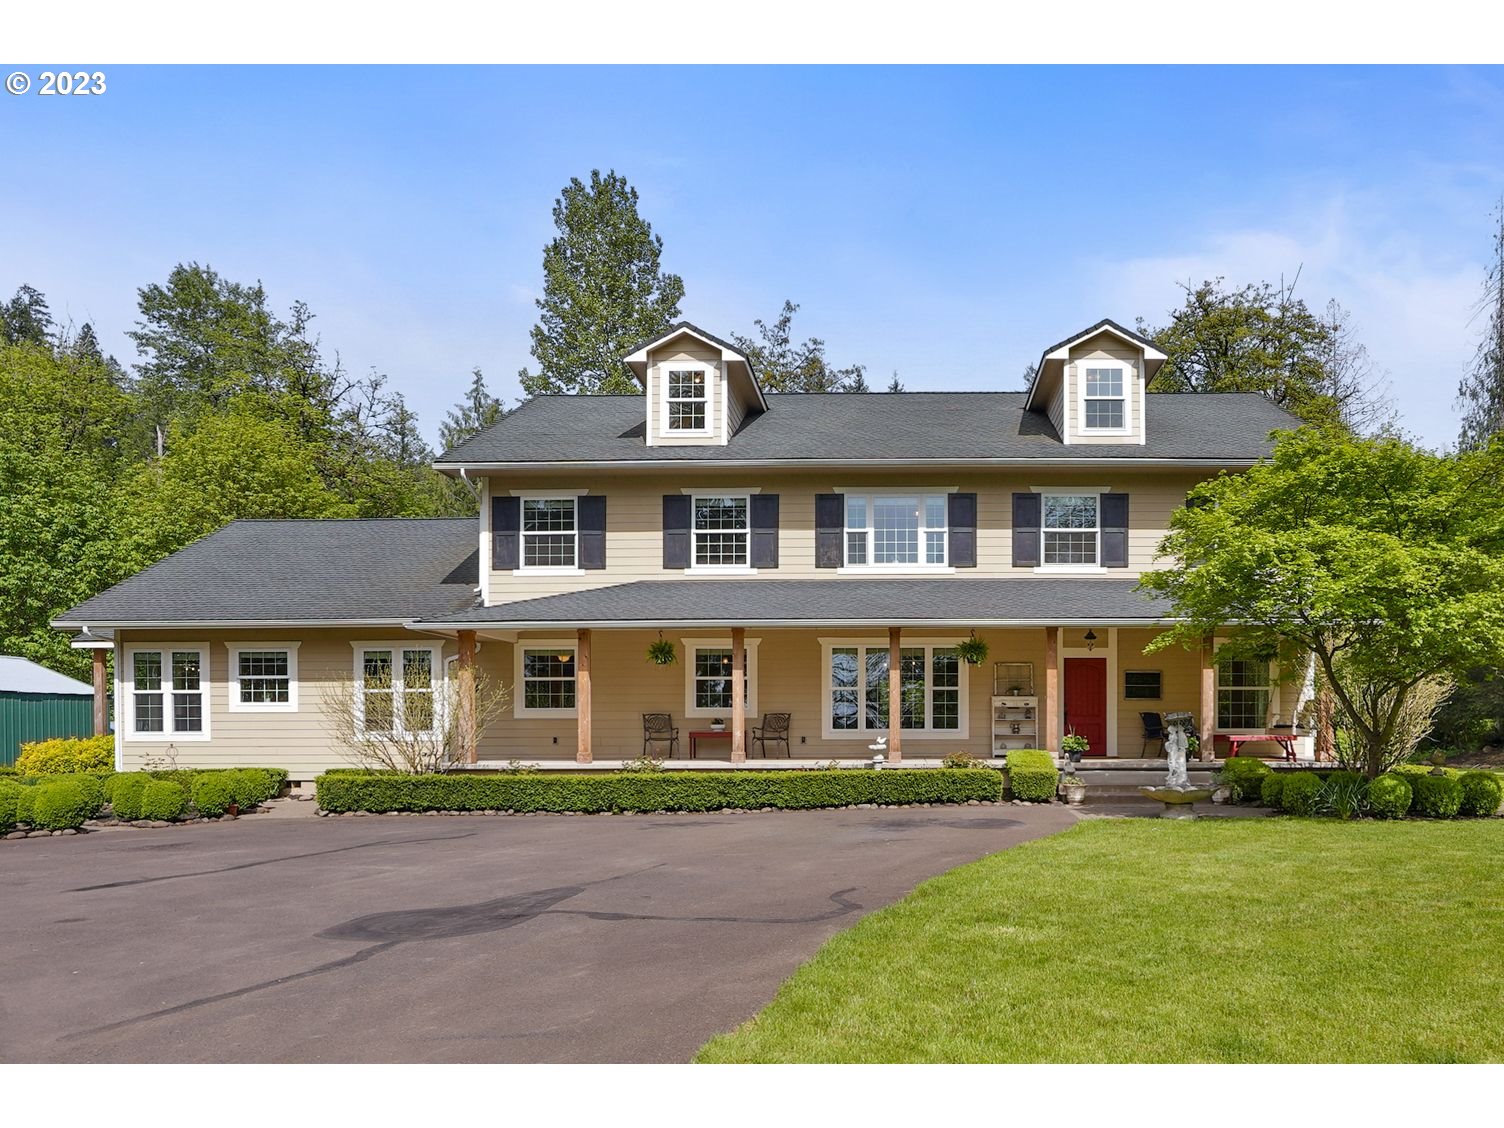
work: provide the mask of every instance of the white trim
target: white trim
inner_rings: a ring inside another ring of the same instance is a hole
[[[1143,354],[1145,359],[1168,360],[1167,355],[1151,345],[1147,345],[1137,339],[1110,325],[1100,325],[1082,333],[1074,338],[1065,342],[1045,355],[1043,359],[1069,359],[1069,349],[1102,333],[1110,333],[1132,346]]]
[[[695,689],[694,657],[696,649],[731,649],[731,639],[729,634],[717,637],[681,638],[685,653],[685,681],[684,714],[686,718],[715,717],[730,713],[730,706],[723,710],[698,708],[694,705]],[[757,714],[758,674],[758,648],[761,638],[745,638],[744,645],[746,656],[747,695],[745,705],[746,715],[750,718]]]
[[[1128,457],[1115,456],[1046,458],[1042,456],[906,459],[822,459],[818,458],[756,459],[627,459],[452,463],[434,462],[433,468],[440,471],[461,469],[487,472],[548,469],[640,468],[659,472],[689,469],[850,469],[855,466],[880,470],[1002,466],[1094,468],[1127,466],[1193,469],[1247,468],[1260,464],[1261,458],[1204,458]],[[58,622],[53,625],[79,626],[83,624]]]
[[[535,489],[527,490],[513,489],[508,492],[510,496],[526,500],[549,500],[585,496],[592,492],[587,488],[571,488],[541,489]]]
[[[227,686],[227,710],[231,712],[262,713],[297,713],[299,708],[298,650],[301,642],[228,641],[224,643],[228,651]],[[248,703],[241,701],[240,690],[239,657],[242,652],[262,652],[285,651],[288,659],[288,689],[289,701],[285,703]]]
[[[889,649],[889,639],[879,636],[820,636],[818,640],[822,649],[820,677],[820,699],[822,741],[871,741],[874,737],[888,733],[890,728],[877,729],[835,730],[831,725],[831,671],[832,651],[836,648],[855,648],[859,650],[857,698],[859,723],[865,726],[865,662],[860,653],[863,648]],[[929,727],[933,719],[933,650],[956,647],[966,636],[943,637],[927,636],[906,640],[900,639],[900,649],[925,649],[926,729],[901,729],[902,741],[920,740],[927,741],[949,740],[964,741],[969,739],[969,688],[971,665],[958,659],[958,729],[936,729]]]
[[[480,601],[482,606],[492,606],[491,589],[491,574],[493,562],[492,550],[491,497],[489,476],[483,475],[479,478],[481,485],[479,501],[479,539],[478,552]]]
[[[740,486],[738,487],[729,487],[721,491],[717,491],[704,487],[680,487],[680,493],[692,497],[696,495],[711,496],[725,496],[752,495],[761,493],[762,487],[754,487]]]
[[[211,737],[211,717],[212,709],[211,644],[204,642],[183,642],[159,641],[126,646],[120,665],[125,669],[116,673],[124,691],[116,700],[117,729],[123,731],[123,739],[134,743],[187,742],[207,742]],[[200,663],[200,688],[196,691],[200,696],[202,727],[199,731],[177,731],[173,726],[171,655],[175,653],[198,653]],[[156,653],[162,656],[161,688],[157,691],[162,697],[163,728],[159,731],[135,732],[134,658],[137,653]],[[129,682],[125,680],[124,671],[129,671]]]
[[[715,438],[715,430],[712,425],[716,401],[715,391],[724,364],[694,360],[674,362],[661,361],[655,366],[659,391],[659,438],[683,437],[698,438]],[[697,371],[704,372],[704,400],[670,398],[671,372],[693,373]],[[674,428],[670,426],[671,418],[670,404],[676,402],[690,403],[704,402],[704,427],[696,428]]]
[[[1041,495],[1040,539],[1039,552],[1040,564],[1034,567],[1034,572],[1083,573],[1106,572],[1106,568],[1102,564],[1102,534],[1101,495],[1111,490],[1080,486],[1062,487],[1031,487],[1032,491]],[[1096,510],[1095,524],[1091,530],[1079,529],[1052,528],[1047,525],[1045,499],[1051,497],[1092,497]],[[1048,533],[1078,533],[1091,531],[1095,537],[1094,562],[1090,564],[1082,563],[1046,563]]]
[[[1074,361],[1076,385],[1077,429],[1081,437],[1096,436],[1125,436],[1133,433],[1132,422],[1134,379],[1137,370],[1129,362],[1117,359],[1099,360],[1082,358]],[[1121,401],[1124,421],[1122,426],[1109,428],[1087,426],[1085,409],[1088,399],[1106,401],[1116,400]],[[1122,396],[1086,396],[1087,378],[1086,371],[1088,367],[1101,370],[1116,369],[1121,375]]]
[[[1084,647],[1057,647],[1057,683],[1060,688],[1057,710],[1057,727],[1062,736],[1067,735],[1065,704],[1066,691],[1065,680],[1065,658],[1105,658],[1107,662],[1105,677],[1107,682],[1105,707],[1106,711],[1106,759],[1119,756],[1118,741],[1119,733],[1118,717],[1122,687],[1118,686],[1119,666],[1117,627],[1098,622],[1108,631],[1105,645],[1089,650]]]
[[[957,574],[956,567],[949,565],[897,564],[895,565],[841,565],[836,570],[836,575],[865,575],[928,576]]]
[[[1213,681],[1213,734],[1242,734],[1248,726],[1226,727],[1220,725],[1218,698],[1222,689],[1216,653],[1228,640],[1227,636],[1214,635],[1211,661],[1214,674]],[[1266,675],[1268,679],[1266,687],[1241,687],[1246,688],[1267,688],[1268,695],[1262,728],[1267,729],[1271,726],[1282,694],[1279,678],[1279,664],[1277,658],[1268,660]],[[1290,724],[1295,725],[1295,718],[1291,717]],[[1225,687],[1231,689],[1240,687]]]
[[[875,501],[881,498],[914,498],[921,511],[925,509],[927,499],[934,496],[944,497],[952,491],[943,489],[883,487],[839,491],[842,500],[841,563],[837,570],[838,574],[942,574],[955,571],[949,560],[949,500],[944,503],[944,524],[937,528],[928,525],[921,519],[916,531],[916,561],[879,564],[875,563]],[[866,533],[865,564],[848,563],[850,535],[853,531]],[[926,563],[928,533],[941,532],[944,558],[940,564]],[[865,525],[859,529],[849,527],[850,505],[853,498],[863,499]]]
[[[427,650],[431,656],[432,721],[438,730],[446,723],[442,715],[444,699],[447,691],[447,670],[443,641],[428,641],[411,638],[397,641],[373,640],[355,640],[350,642],[353,652],[353,680],[356,732],[364,735],[364,677],[363,658],[366,651],[389,650],[393,652],[393,731],[401,731],[402,717],[401,698],[406,691],[405,680],[399,689],[397,675],[402,668],[401,651]]]
[[[696,489],[682,491],[690,497],[691,505],[689,533],[689,566],[682,571],[686,575],[755,575],[757,570],[750,565],[752,530],[751,519],[751,490],[718,490]],[[745,502],[746,529],[741,531],[745,542],[746,563],[710,564],[697,563],[697,540],[700,535],[719,535],[738,530],[706,530],[702,533],[696,527],[696,503],[699,498],[736,499]]]
[[[427,622],[414,625],[414,629],[435,632],[462,630],[498,632],[571,629],[699,629],[722,630],[732,626],[763,628],[816,628],[861,629],[896,626],[908,629],[967,629],[984,627],[1013,628],[1059,626],[1148,628],[1173,625],[1186,621],[1176,617],[1114,618],[1067,618],[1063,617],[994,619],[980,618],[907,620],[890,614],[881,618],[829,618],[825,617],[736,619],[727,617],[684,619],[588,619],[561,621],[557,618],[534,620]]]
[[[831,487],[831,492],[846,494],[850,493],[870,496],[874,493],[889,493],[901,496],[918,492],[922,494],[948,494],[960,492],[960,486],[927,486],[908,489],[885,487],[859,486],[848,486],[836,485]]]
[[[124,741],[126,729],[124,695],[123,697],[121,674],[123,663],[121,656],[124,650],[117,650],[113,667],[114,709],[115,715],[113,729],[114,757],[114,767],[117,772],[125,772]]]
[[[583,574],[584,569],[580,568],[580,517],[577,500],[589,491],[521,491],[513,490],[511,495],[518,498],[517,545],[518,568],[511,571],[513,576],[536,575],[570,575]],[[528,532],[525,527],[526,504],[530,501],[562,501],[569,500],[572,505],[572,521],[573,553],[575,561],[573,565],[530,565],[526,563],[528,537],[564,536],[561,531]]]
[[[1111,486],[1091,486],[1087,485],[1075,486],[1040,486],[1034,485],[1028,487],[1031,492],[1043,494],[1052,494],[1079,495],[1089,493],[1098,494],[1115,492]]]
[[[514,676],[512,699],[513,718],[577,718],[577,706],[565,709],[541,709],[528,708],[525,704],[523,668],[524,650],[569,650],[576,674],[576,703],[578,699],[577,663],[578,659],[578,637],[567,638],[519,639],[513,644]]]
[[[1058,564],[1056,565],[1039,565],[1032,568],[1032,572],[1036,574],[1104,574],[1111,570],[1101,565],[1069,564]]]
[[[510,571],[510,575],[517,577],[546,575],[547,576],[566,576],[585,575],[585,570],[578,567],[558,566],[535,566],[531,567],[520,567]]]

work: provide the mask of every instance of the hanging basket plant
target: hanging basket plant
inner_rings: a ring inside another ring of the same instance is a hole
[[[660,633],[659,638],[648,645],[647,652],[648,659],[651,663],[661,666],[673,665],[677,659],[676,649],[673,643],[664,639]]]
[[[989,652],[988,644],[984,640],[978,639],[973,630],[969,638],[958,643],[956,649],[960,658],[970,665],[980,665],[987,659]]]

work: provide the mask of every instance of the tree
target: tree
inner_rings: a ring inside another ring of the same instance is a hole
[[[1155,649],[1177,643],[1191,645],[1227,624],[1238,624],[1224,651],[1227,657],[1267,657],[1280,649],[1313,655],[1335,701],[1340,723],[1368,775],[1377,775],[1394,761],[1420,686],[1504,659],[1504,441],[1482,451],[1440,456],[1393,437],[1356,438],[1331,425],[1280,434],[1272,458],[1240,475],[1223,475],[1194,487],[1159,548],[1174,564],[1140,579],[1144,590],[1168,599],[1181,622],[1150,644]]]
[[[1470,371],[1459,384],[1458,401],[1464,412],[1459,439],[1460,445],[1468,449],[1477,449],[1486,445],[1491,437],[1504,431],[1504,199],[1500,199],[1496,212],[1498,222],[1494,236],[1493,261],[1485,279],[1484,294],[1476,312],[1487,312],[1487,323]]]
[[[1024,391],[1031,391],[1038,375],[1038,365],[1034,363],[1029,363],[1024,366],[1022,377],[1022,384]]]
[[[573,177],[554,204],[553,217],[558,234],[544,249],[544,296],[535,302],[542,314],[531,332],[531,351],[540,369],[534,374],[523,368],[518,377],[527,396],[568,393],[633,393],[640,388],[622,360],[631,348],[662,334],[678,317],[685,286],[679,276],[661,270],[662,240],[638,213],[638,193],[614,170],[604,175],[594,169],[588,185]]]
[[[760,383],[765,390],[776,392],[831,392],[865,389],[864,370],[859,364],[839,369],[832,368],[824,357],[825,341],[811,336],[800,345],[793,342],[791,328],[792,318],[800,307],[790,300],[785,300],[779,318],[770,325],[759,319],[753,321],[760,340],[732,333],[732,341],[752,362]],[[864,388],[849,388],[859,379]]]
[[[55,327],[47,301],[42,293],[28,284],[22,284],[10,301],[0,308],[0,338],[7,344],[29,343],[43,345],[50,343]]]
[[[843,390],[847,392],[862,393],[867,393],[871,391],[870,385],[866,382],[863,370],[859,368],[854,378],[847,384]]]
[[[1179,308],[1170,312],[1170,323],[1155,330],[1139,320],[1139,330],[1169,356],[1150,386],[1151,391],[1202,392],[1255,391],[1309,423],[1337,422],[1358,433],[1371,430],[1388,419],[1388,403],[1363,346],[1357,340],[1348,314],[1333,301],[1322,316],[1313,313],[1294,294],[1295,282],[1249,284],[1235,290],[1226,288],[1221,277],[1197,285],[1181,284],[1186,298]]]
[[[894,370],[891,381],[884,391],[891,393],[898,393],[906,391],[906,389],[900,380],[897,370]]]
[[[439,429],[440,446],[446,452],[499,421],[505,413],[503,401],[489,392],[481,368],[475,367],[472,373],[472,381],[461,401],[449,411]]]

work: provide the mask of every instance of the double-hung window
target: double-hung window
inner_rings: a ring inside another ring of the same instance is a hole
[[[749,561],[749,497],[745,495],[713,496],[696,494],[692,499],[693,567],[698,568],[747,568]]]
[[[573,497],[554,498],[523,498],[521,506],[521,563],[524,568],[576,568],[578,561],[577,499]]]
[[[398,646],[363,646],[357,649],[357,697],[361,732],[375,734],[413,735],[434,732],[439,722],[440,703],[437,697],[438,681],[438,646]]]
[[[297,643],[256,643],[229,646],[229,679],[228,706],[231,711],[296,711],[298,706],[297,689]]]
[[[1227,731],[1261,731],[1267,723],[1271,693],[1270,664],[1263,661],[1239,659],[1226,659],[1217,662],[1217,705],[1216,728]]]
[[[206,648],[165,648],[158,649],[135,649],[128,652],[127,670],[130,710],[129,735],[147,738],[154,734],[175,738],[206,739],[208,735],[208,717],[205,693],[208,675]]]
[[[849,567],[944,567],[948,562],[948,499],[946,494],[846,494],[845,565]]]
[[[1088,431],[1123,431],[1126,426],[1125,369],[1118,365],[1093,365],[1088,363],[1082,366],[1082,428]]]
[[[1044,493],[1042,497],[1042,527],[1043,549],[1042,562],[1045,566],[1060,565],[1097,565],[1099,561],[1099,496],[1095,494]]]
[[[825,734],[826,738],[859,737],[889,730],[889,651],[887,645],[827,642],[825,648],[826,703]],[[907,733],[966,737],[966,687],[960,659],[952,643],[905,647],[900,650],[900,727]]]
[[[708,391],[707,374],[704,369],[670,369],[667,374],[667,431],[705,432],[708,428]]]
[[[518,642],[515,647],[516,665],[515,675],[517,688],[514,709],[515,716],[574,716],[576,707],[576,652],[574,643],[550,640]]]
[[[728,640],[685,639],[686,658],[686,716],[726,718],[732,710],[732,682],[733,652]],[[756,712],[756,693],[758,640],[749,638],[744,645],[744,700],[746,712],[750,715]]]

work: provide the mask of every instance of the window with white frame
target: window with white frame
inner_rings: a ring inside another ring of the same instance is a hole
[[[578,551],[577,500],[574,496],[555,498],[523,498],[521,509],[521,563],[523,568],[573,568],[577,566]]]
[[[848,494],[846,499],[845,542],[845,563],[847,567],[892,567],[945,566],[948,562],[948,498],[946,494]]]
[[[1099,498],[1097,494],[1043,493],[1041,502],[1043,551],[1042,560],[1043,565],[1097,565],[1099,560]]]
[[[704,431],[708,429],[708,391],[707,374],[704,369],[670,369],[667,374],[667,430],[672,431]]]
[[[1125,372],[1122,366],[1084,365],[1083,369],[1082,426],[1084,430],[1122,430],[1126,427]]]
[[[565,645],[550,642],[518,643],[515,649],[517,694],[514,711],[517,716],[540,715],[573,715],[576,708],[576,652],[573,644]]]
[[[693,567],[698,568],[734,567],[743,568],[748,567],[749,517],[749,497],[745,495],[694,495],[692,501]]]
[[[357,649],[357,687],[361,732],[408,735],[434,732],[439,720],[437,647],[374,646]]]
[[[207,675],[207,652],[201,648],[165,648],[159,649],[138,649],[130,651],[128,668],[131,717],[129,732],[138,736],[156,734],[175,737],[204,738],[209,733],[205,694]]]
[[[229,667],[230,685],[227,704],[232,711],[297,711],[297,644],[261,643],[229,647]]]
[[[685,711],[687,716],[725,717],[732,711],[732,649],[728,640],[686,639],[686,696]],[[757,640],[747,640],[744,652],[744,699],[746,712],[752,714],[756,712],[757,654]]]
[[[889,651],[886,644],[826,643],[826,704],[825,733],[828,738],[857,737],[889,730]],[[900,726],[906,732],[964,737],[966,733],[966,681],[954,643],[903,647],[900,651]]]
[[[1267,723],[1272,689],[1269,663],[1265,661],[1238,659],[1224,659],[1217,662],[1217,705],[1216,728],[1223,730],[1238,730],[1261,731]]]

